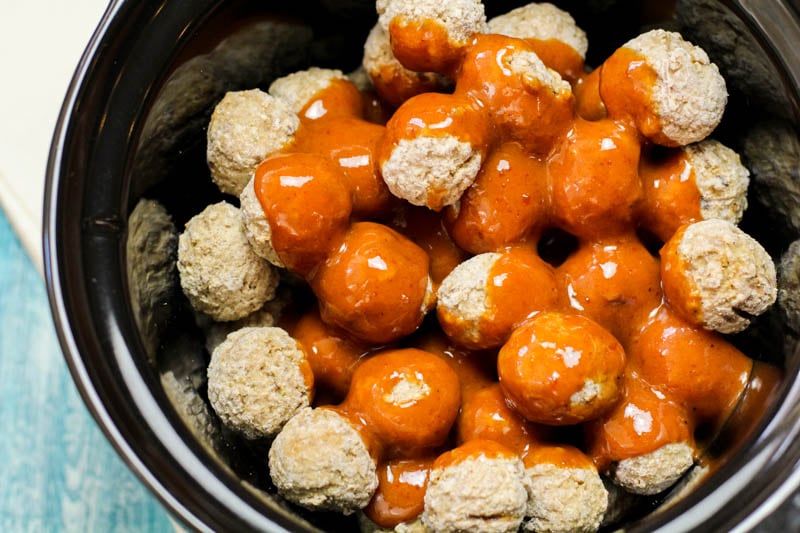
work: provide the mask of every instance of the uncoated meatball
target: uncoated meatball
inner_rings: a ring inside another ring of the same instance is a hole
[[[614,482],[635,494],[651,495],[660,493],[674,484],[694,463],[694,450],[690,444],[682,442],[678,442],[664,445],[652,452],[620,461],[613,470],[612,475]]]
[[[213,352],[208,369],[208,395],[210,403],[225,425],[239,432],[250,439],[274,436],[289,419],[304,407],[309,406],[313,392],[313,376],[303,348],[282,329],[275,327],[246,327],[231,333]]]
[[[255,311],[274,296],[279,279],[275,269],[254,253],[247,239],[239,209],[223,201],[207,207],[188,221],[178,243],[178,268],[181,286],[192,307],[218,321],[229,321],[242,318]]]
[[[317,94],[328,87],[335,80],[344,80],[348,79],[341,70],[312,67],[311,68],[284,76],[273,81],[268,90],[269,94],[285,102],[293,112],[299,114],[310,100]]]
[[[251,177],[257,165],[269,155],[278,151],[290,144],[299,125],[299,119],[283,101],[257,89],[228,92],[214,109],[208,126],[207,139],[207,160],[212,179],[223,193],[238,196]]]
[[[757,241],[729,222],[711,219],[682,227],[661,250],[662,266],[662,283],[666,297],[671,307],[686,320],[710,330],[726,333],[735,333],[743,330],[749,325],[751,317],[762,314],[777,298],[776,269],[771,257]]]
[[[527,500],[522,461],[505,447],[492,441],[475,439],[442,455],[434,462],[425,496],[425,507],[421,516],[424,524],[434,532],[452,532],[479,531],[489,533],[517,532],[525,513]]]
[[[376,466],[359,431],[344,417],[332,409],[324,408],[302,410],[289,421],[275,439],[269,451],[269,463],[270,475],[280,494],[292,502],[312,510],[333,510],[348,514],[367,506],[378,485]]]

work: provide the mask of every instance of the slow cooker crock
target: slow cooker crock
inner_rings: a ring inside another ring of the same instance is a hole
[[[71,372],[92,415],[132,470],[188,527],[202,531],[357,530],[354,518],[307,513],[280,500],[270,485],[263,450],[245,444],[221,429],[205,403],[203,370],[208,358],[189,310],[178,288],[157,283],[171,277],[169,251],[159,257],[131,257],[131,213],[142,198],[153,198],[166,207],[177,229],[220,194],[210,182],[205,164],[205,127],[213,107],[226,91],[267,86],[275,78],[313,65],[348,71],[358,68],[363,43],[376,18],[374,2],[363,0],[229,1],[214,0],[146,2],[115,0],[109,6],[74,75],[54,135],[47,172],[43,243],[48,291],[58,335]],[[797,127],[800,116],[800,24],[796,2],[760,0],[591,0],[584,2],[552,2],[571,12],[590,37],[587,64],[595,66],[626,40],[651,26],[675,29],[706,49],[726,78],[731,95],[728,109],[715,137],[742,152],[753,171],[751,205],[741,226],[761,241],[777,262],[800,235],[800,154]],[[763,416],[747,420],[740,431],[725,433],[716,450],[720,458],[715,471],[663,503],[661,499],[646,502],[619,525],[630,531],[743,531],[756,524],[800,486],[800,380],[799,309],[778,305],[746,333],[731,339],[753,358],[779,365],[786,376],[775,390],[764,391]],[[487,15],[499,14],[525,2],[487,1]],[[131,269],[132,263],[143,261],[147,268]]]

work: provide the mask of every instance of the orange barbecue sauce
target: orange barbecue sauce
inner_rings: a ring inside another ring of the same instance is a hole
[[[319,301],[321,315],[324,322],[340,327],[369,343],[380,344],[395,341],[415,331],[422,321],[427,310],[429,294],[429,259],[425,251],[405,237],[384,225],[371,222],[357,222],[352,224],[337,246],[330,247],[327,258],[320,264],[311,282],[311,286]]]
[[[590,422],[585,427],[588,446],[588,453],[600,471],[605,471],[612,463],[652,452],[664,445],[682,442],[694,447],[693,430],[694,422],[685,407],[671,397],[634,374],[629,372],[625,376],[622,399],[610,414],[602,419]]]
[[[378,469],[378,487],[375,494],[369,504],[364,510],[367,517],[381,527],[386,528],[393,528],[400,523],[412,521],[424,510],[424,496],[427,485],[430,469],[434,460],[433,456],[424,458],[404,459],[388,461],[381,464]]]
[[[573,98],[570,92],[554,93],[552,89],[538,80],[532,81],[514,70],[509,63],[516,56],[524,57],[524,53],[535,54],[533,47],[524,40],[493,34],[483,34],[476,36],[463,61],[456,82],[456,94],[463,94],[480,101],[491,114],[494,121],[508,139],[520,141],[530,150],[540,155],[546,155],[552,145],[567,128],[571,119],[574,115]]]
[[[684,322],[674,308],[698,305],[687,290],[664,297],[660,286],[673,253],[665,247],[661,261],[649,252],[635,232],[642,227],[666,243],[682,225],[700,219],[699,194],[689,165],[678,151],[653,152],[647,139],[659,141],[660,122],[650,103],[656,73],[633,51],[621,48],[588,75],[578,54],[561,43],[477,34],[468,46],[450,43],[438,23],[395,21],[390,29],[394,53],[407,68],[441,73],[456,82],[454,94],[424,93],[405,100],[383,127],[375,104],[367,108],[352,83],[336,82],[305,105],[294,144],[283,154],[269,158],[256,170],[256,192],[273,232],[272,244],[289,269],[307,279],[320,305],[300,318],[290,331],[307,350],[317,388],[328,389],[330,403],[358,428],[379,468],[379,487],[365,514],[380,526],[390,528],[419,516],[430,471],[477,457],[522,457],[526,466],[544,463],[606,471],[617,461],[649,453],[666,444],[682,442],[694,447],[698,427],[720,428],[743,396],[749,414],[779,378],[762,369],[747,401],[745,391],[754,363],[720,336]],[[430,191],[432,209],[415,207],[391,197],[380,176],[380,165],[399,142],[421,136],[454,136],[481,152],[484,163],[477,179],[457,203],[437,213],[445,191]],[[433,293],[453,268],[474,253],[501,253],[489,274],[485,313],[477,339],[465,338],[456,321],[439,314],[439,323],[423,323]],[[556,95],[512,73],[504,57],[533,51],[574,85],[575,98]],[[579,246],[554,268],[539,257],[535,246],[544,231],[556,227],[576,235]],[[607,392],[579,407],[564,407],[586,379],[609,385]],[[565,442],[553,426],[580,424],[584,442]],[[563,323],[535,329],[542,316],[558,316]]]
[[[702,220],[700,197],[695,181],[694,170],[682,150],[672,150],[662,154],[653,149],[650,154],[645,154],[640,161],[639,173],[644,190],[644,200],[641,205],[639,217],[641,225],[665,242],[669,240],[680,226]]]
[[[499,251],[506,246],[536,237],[547,219],[547,206],[548,184],[545,162],[528,155],[522,145],[516,142],[508,142],[499,145],[490,153],[474,183],[462,196],[458,206],[445,208],[446,223],[453,239],[463,249],[474,254],[486,252]]]

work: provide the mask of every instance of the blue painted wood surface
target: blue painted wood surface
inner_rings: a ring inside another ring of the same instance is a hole
[[[49,309],[44,282],[24,251],[5,216],[0,209],[0,532],[41,531],[109,532],[116,531],[175,532],[174,527],[166,510],[126,466],[107,441],[84,405],[71,378],[57,341]]]

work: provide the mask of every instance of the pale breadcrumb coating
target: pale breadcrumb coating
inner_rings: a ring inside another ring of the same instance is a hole
[[[598,530],[608,506],[608,494],[597,471],[590,468],[570,468],[555,464],[543,463],[526,468],[525,480],[529,498],[523,530],[540,533],[591,533]]]
[[[275,327],[246,327],[231,333],[213,352],[208,369],[208,395],[210,403],[224,424],[250,439],[271,437],[278,433],[285,423],[301,409],[310,405],[314,384],[307,381],[310,370],[304,349],[282,329]]]
[[[258,89],[228,92],[216,106],[212,114],[207,131],[207,161],[213,181],[223,193],[238,196],[250,179],[258,164],[269,155],[278,151],[290,144],[299,125],[299,119],[284,102]]]
[[[393,149],[389,157],[381,166],[381,173],[386,184],[392,194],[415,205],[436,209],[456,203],[464,192],[475,180],[483,162],[482,154],[469,143],[451,135],[432,137],[422,136],[411,139],[401,139]]]
[[[479,343],[481,336],[480,324],[487,314],[487,296],[489,281],[489,275],[494,264],[501,258],[501,254],[489,252],[477,255],[461,263],[452,270],[442,282],[437,292],[437,301],[439,320],[447,323],[447,331],[462,341],[466,340],[472,343]]]
[[[613,470],[612,475],[614,482],[634,494],[647,495],[658,494],[673,485],[694,463],[694,450],[689,444],[678,442],[664,445],[652,452],[620,461]]]
[[[269,94],[285,102],[292,112],[299,114],[306,105],[316,94],[329,87],[333,80],[348,80],[347,76],[340,70],[316,67],[311,67],[307,69],[292,73],[277,79],[272,82],[268,89]]]
[[[279,280],[277,271],[267,262],[255,254],[246,237],[240,210],[227,202],[222,201],[207,207],[188,221],[178,240],[178,258],[177,265],[182,289],[194,309],[209,316],[216,321],[228,321],[240,319],[262,307],[264,303],[273,298]]]
[[[392,20],[396,18],[411,22],[421,22],[427,20],[433,20],[439,22],[447,32],[451,43],[461,46],[466,45],[475,33],[485,33],[487,29],[484,7],[480,0],[454,0],[450,1],[432,0],[376,0],[376,9],[379,16],[379,23],[387,33]]]
[[[271,242],[272,231],[261,204],[255,192],[255,180],[253,176],[240,194],[240,208],[247,238],[255,253],[276,267],[285,268],[284,264],[275,250]]]
[[[696,319],[704,328],[724,333],[735,333],[743,330],[750,324],[750,317],[762,314],[777,298],[776,267],[766,250],[753,238],[729,222],[713,219],[688,225],[677,243],[677,253],[685,268],[681,275],[685,280],[693,296],[699,297],[700,306],[699,315]],[[665,291],[671,303],[680,311],[682,305],[671,297],[673,287],[665,284]],[[668,260],[661,268],[681,268]]]
[[[586,34],[576,23],[573,17],[567,12],[547,2],[533,2],[489,19],[487,23],[489,32],[524,39],[535,39],[544,41],[552,39],[557,40],[572,47],[584,60],[588,49],[588,40]]]
[[[644,33],[628,41],[624,46],[640,54],[658,76],[652,91],[653,109],[661,124],[661,138],[652,139],[660,144],[685,145],[705,139],[720,122],[727,104],[728,95],[725,81],[716,65],[712,63],[704,50],[686,41],[679,33],[656,29]]]
[[[289,421],[275,439],[269,451],[269,469],[272,480],[281,495],[290,501],[312,510],[332,510],[350,514],[366,506],[377,488],[378,480],[375,464],[360,434],[348,420],[333,410],[324,408],[302,410]]]
[[[508,533],[517,531],[523,519],[527,503],[527,493],[524,483],[524,466],[518,457],[489,457],[479,455],[442,468],[433,468],[425,495],[425,507],[421,517],[424,524],[433,531],[447,533],[478,531],[489,533]]]
[[[740,221],[747,206],[747,192],[749,184],[749,171],[742,163],[739,154],[716,140],[708,139],[688,146],[683,149],[694,172],[695,182],[700,194],[701,212],[703,219],[722,219],[737,225]]]

